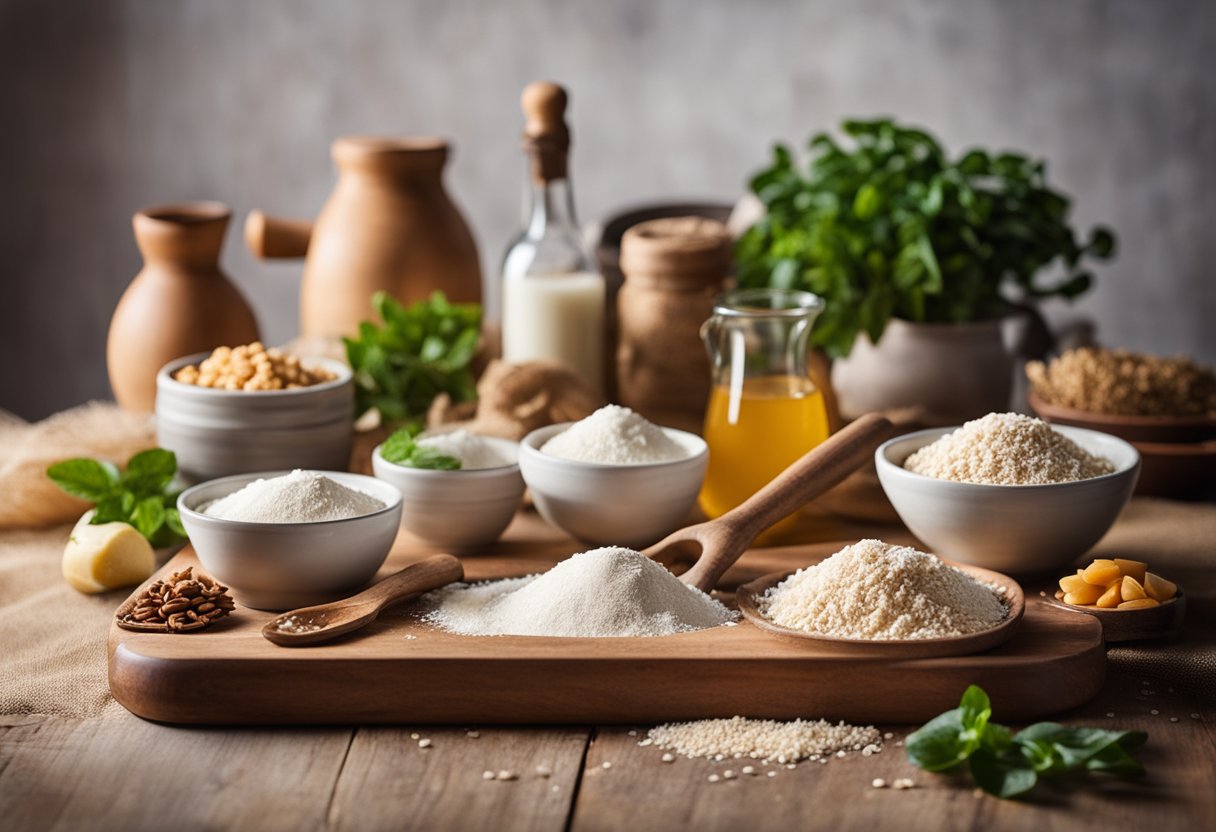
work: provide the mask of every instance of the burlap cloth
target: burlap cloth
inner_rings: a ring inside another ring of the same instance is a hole
[[[68,588],[60,573],[60,558],[71,525],[61,525],[42,530],[0,530],[0,714],[35,713],[92,717],[118,708],[109,695],[106,671],[106,636],[113,612],[129,592],[125,590],[89,597]],[[1097,550],[1149,562],[1154,568],[1183,585],[1188,595],[1188,630],[1179,641],[1110,649],[1112,665],[1139,672],[1145,671],[1192,694],[1216,699],[1216,556],[1216,505],[1178,503],[1152,499],[1135,499]]]

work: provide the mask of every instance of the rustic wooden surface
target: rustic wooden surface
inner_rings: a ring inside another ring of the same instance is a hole
[[[897,742],[910,726],[879,726],[894,733],[881,754],[802,764],[794,770],[709,784],[707,776],[741,764],[681,759],[663,764],[660,750],[637,745],[649,726],[500,728],[486,726],[232,729],[172,727],[145,722],[122,711],[88,721],[53,717],[0,717],[0,816],[5,830],[300,830],[602,830],[741,829],[1058,830],[1107,829],[1198,830],[1216,828],[1216,707],[1175,693],[1150,678],[1115,674],[1092,704],[1060,716],[1065,723],[1145,729],[1151,739],[1140,755],[1150,772],[1143,782],[1100,781],[1041,792],[1032,803],[977,796],[967,779],[925,774],[909,766]],[[823,522],[807,536],[822,540],[859,536],[845,524]],[[917,784],[908,791],[871,788],[871,779],[907,777]],[[482,780],[486,770],[515,772],[518,780]],[[493,690],[494,678],[476,682]]]

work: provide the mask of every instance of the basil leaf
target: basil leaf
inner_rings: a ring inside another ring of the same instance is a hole
[[[460,459],[446,455],[436,449],[418,445],[407,464],[414,468],[440,470],[457,470],[461,468],[462,464]]]
[[[928,771],[945,771],[953,768],[966,760],[969,753],[965,737],[966,729],[962,718],[963,712],[961,708],[943,713],[907,737],[905,743],[908,758],[917,766]]]
[[[187,533],[181,521],[179,510],[175,508],[166,508],[164,511],[165,527],[179,538],[184,539],[188,537]]]
[[[140,501],[131,514],[131,524],[146,538],[152,540],[165,522],[165,511],[161,498],[153,496]]]
[[[176,473],[177,467],[175,453],[158,447],[138,453],[130,458],[122,478],[122,483],[135,492],[144,495],[159,493],[171,482]]]
[[[1038,777],[1034,769],[1022,766],[1018,760],[995,755],[984,749],[973,754],[969,760],[970,771],[976,784],[986,792],[1006,799],[1022,795],[1030,791],[1036,784]]]
[[[118,483],[119,477],[117,469],[112,464],[91,459],[75,458],[56,463],[48,467],[47,475],[57,486],[70,495],[97,502],[105,498],[113,487]]]

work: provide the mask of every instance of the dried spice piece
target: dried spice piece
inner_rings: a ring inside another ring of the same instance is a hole
[[[233,611],[235,604],[226,587],[201,573],[197,577],[193,577],[193,567],[188,567],[164,580],[156,581],[137,597],[124,604],[116,613],[117,625],[126,629],[145,631],[189,632],[202,629]]]

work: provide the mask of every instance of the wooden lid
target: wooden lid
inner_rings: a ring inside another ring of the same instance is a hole
[[[570,132],[565,120],[565,111],[568,104],[568,96],[564,88],[554,82],[538,81],[525,87],[521,96],[521,106],[525,119],[523,138],[524,148],[533,154],[533,176],[539,183],[565,178],[567,174],[567,162],[570,143]]]
[[[621,245],[620,268],[627,278],[646,275],[687,279],[702,277],[706,280],[720,280],[730,272],[732,264],[733,242],[730,232],[723,223],[704,217],[686,216],[651,220],[633,226],[624,233]]]

